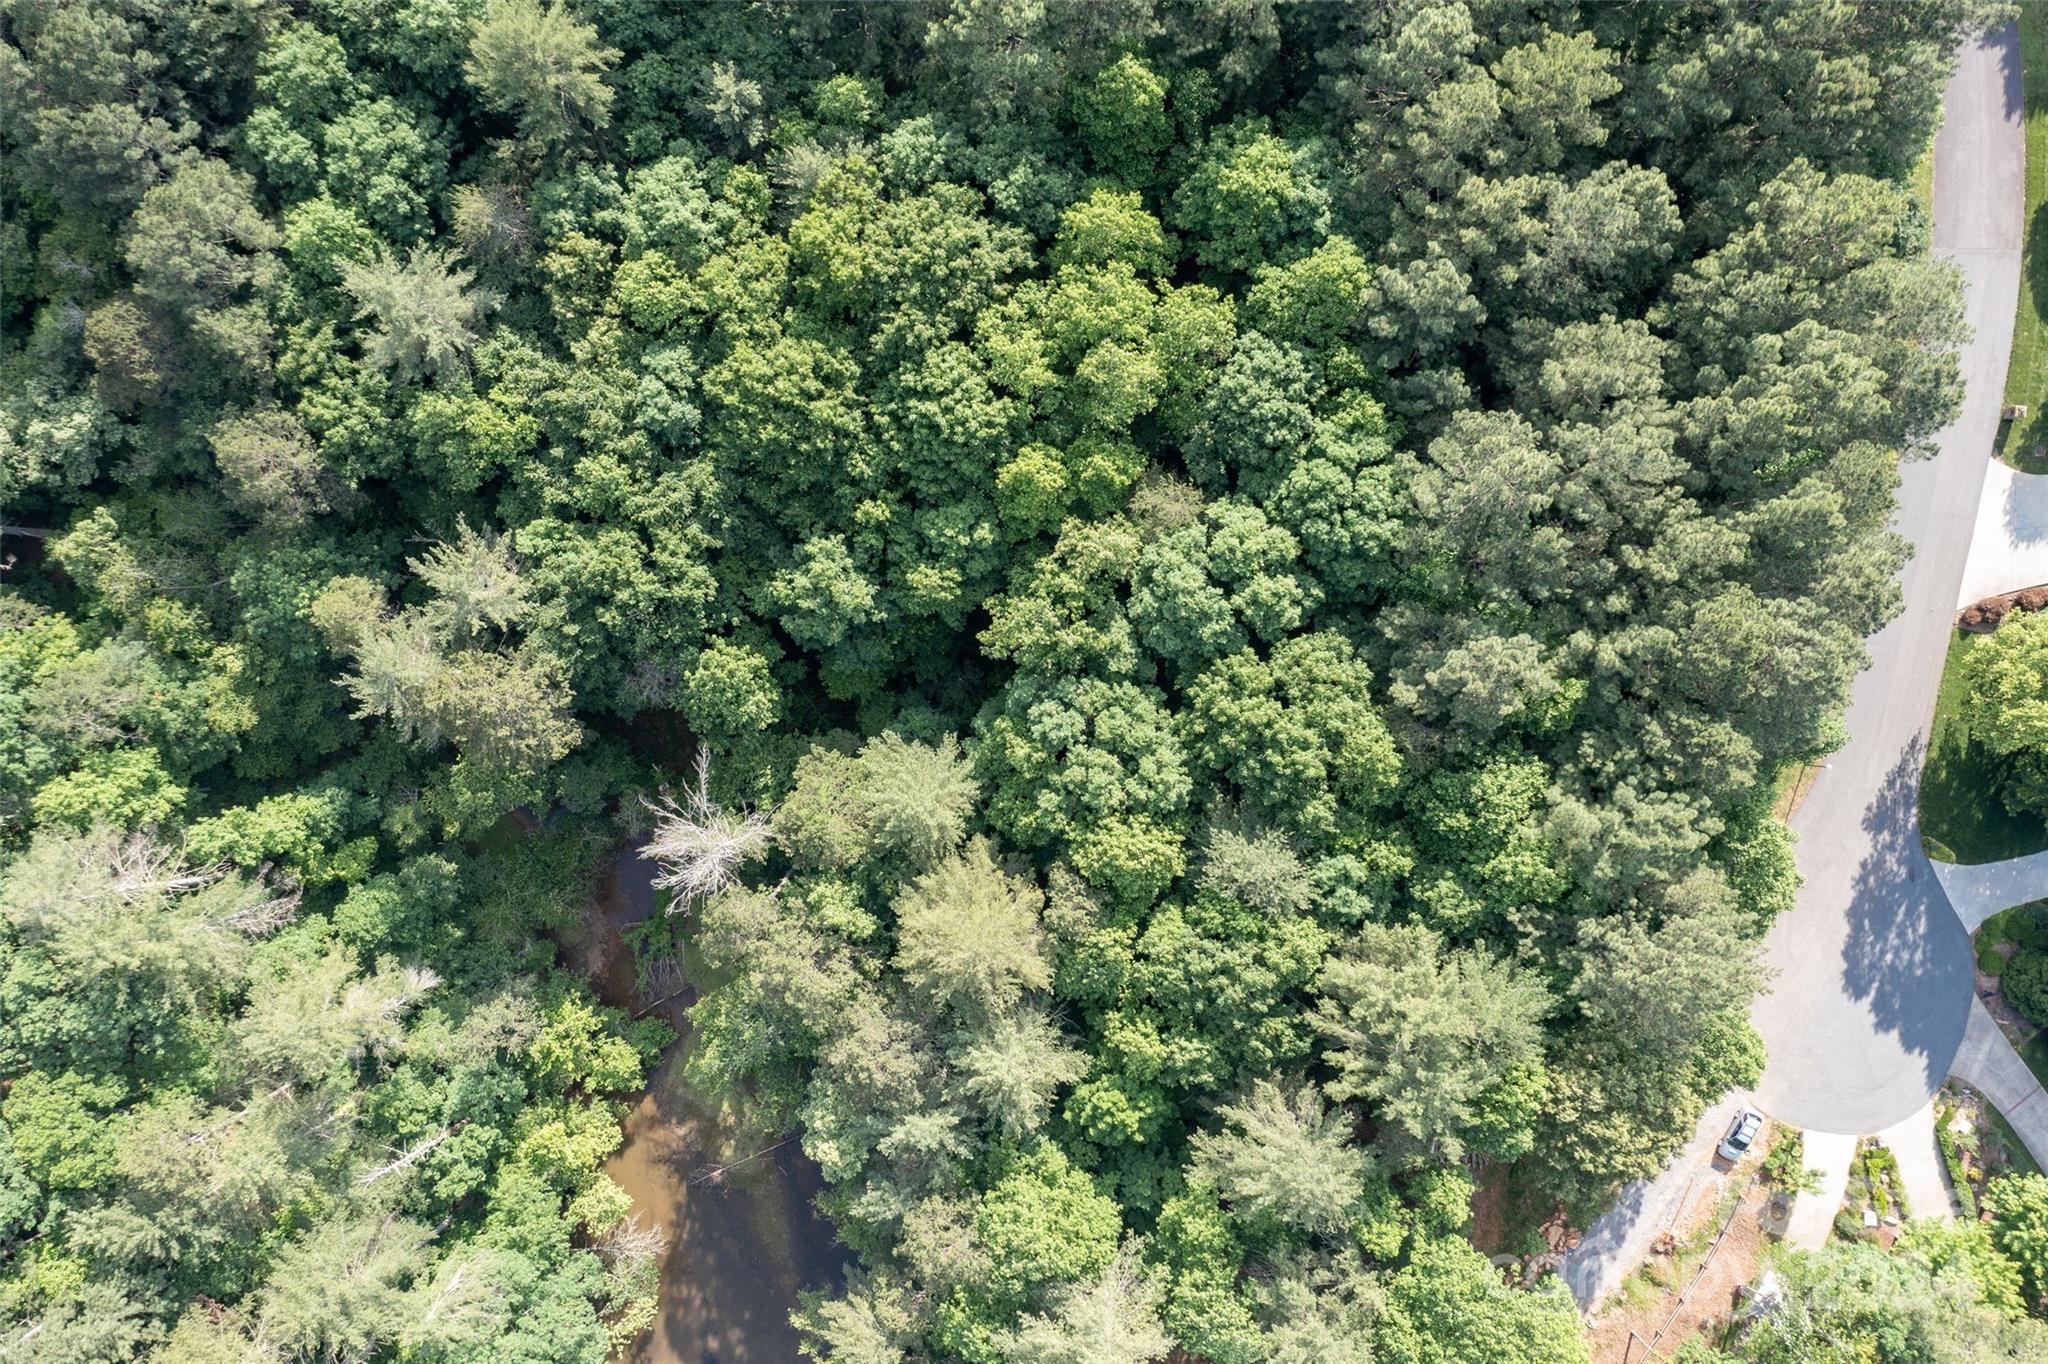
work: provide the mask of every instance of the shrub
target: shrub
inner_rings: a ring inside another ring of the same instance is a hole
[[[1910,1216],[1904,1197],[1895,1156],[1885,1146],[1873,1144],[1862,1152],[1857,1161],[1857,1166],[1870,1191],[1872,1205],[1881,1219],[1896,1208],[1902,1222]]]
[[[2001,977],[2001,985],[2009,1002],[2036,1023],[2048,1024],[2048,952],[2032,948],[2022,948],[2008,963]]]
[[[1803,1131],[1793,1128],[1780,1128],[1780,1134],[1767,1153],[1761,1168],[1762,1177],[1772,1184],[1789,1189],[1800,1188],[1806,1181],[1806,1172],[1804,1164]]]
[[[2048,901],[2035,901],[2004,912],[2009,918],[2008,936],[2025,948],[2048,952]]]

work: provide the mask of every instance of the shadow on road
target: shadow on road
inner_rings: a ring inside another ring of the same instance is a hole
[[[2001,93],[2003,113],[2009,118],[2023,117],[2023,94],[2021,52],[2017,39],[2015,22],[1979,40],[1981,45],[1996,46],[2000,52]]]
[[[1922,849],[1916,820],[1917,776],[1922,764],[1924,740],[1915,739],[1888,773],[1862,819],[1872,844],[1854,879],[1843,958],[1843,987],[1848,995],[1867,1004],[1880,1031],[1891,1033],[1922,1068],[1918,1078],[1930,1094],[1944,1080],[1967,1021],[1973,979],[1970,946]]]

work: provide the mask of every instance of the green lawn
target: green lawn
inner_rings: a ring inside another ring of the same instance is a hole
[[[2041,1170],[2016,1132],[2002,1114],[1990,1106],[1987,1100],[1985,1107],[1993,1127],[2000,1139],[2007,1156],[2008,1165],[2011,1172],[2017,1174],[2039,1174]]]
[[[2005,391],[2005,403],[2028,405],[2030,413],[2026,421],[2001,427],[1997,453],[2010,464],[2027,472],[2048,472],[2048,321],[2041,309],[2048,300],[2048,6],[2028,5],[2021,8],[2019,23],[2026,134],[2026,234],[2017,313]]]
[[[1921,826],[1929,855],[1940,860],[1969,864],[1994,861],[2048,849],[2048,827],[2039,816],[2010,814],[1993,793],[1993,759],[1971,740],[1963,662],[1981,637],[1958,630],[1953,637],[1941,684],[1920,791]]]
[[[2044,1084],[2048,1084],[2048,1032],[2038,1032],[2018,1048],[2019,1054],[2029,1067]]]

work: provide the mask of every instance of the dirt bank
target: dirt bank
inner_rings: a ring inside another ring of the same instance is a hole
[[[659,1014],[676,1029],[678,1041],[663,1055],[647,1093],[627,1119],[624,1145],[608,1164],[607,1173],[631,1195],[640,1222],[659,1226],[671,1239],[662,1267],[660,1310],[653,1328],[623,1355],[628,1364],[784,1364],[797,1358],[796,1337],[788,1319],[801,1289],[836,1286],[850,1258],[810,1204],[819,1187],[819,1172],[791,1139],[779,1146],[737,1131],[683,1082],[680,1063],[691,1045],[686,1011],[694,993],[678,978],[642,992],[622,930],[657,913],[651,865],[629,850],[617,858],[574,946],[580,965],[606,1002],[629,1013]]]

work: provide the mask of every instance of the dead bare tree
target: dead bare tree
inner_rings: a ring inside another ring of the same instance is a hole
[[[700,746],[695,763],[695,780],[678,802],[665,789],[659,801],[644,802],[655,818],[654,828],[642,851],[662,867],[653,885],[674,891],[669,913],[685,912],[737,884],[742,867],[764,854],[773,841],[767,818],[751,810],[726,811],[709,794],[709,752]]]
[[[617,1224],[597,1249],[616,1278],[628,1278],[633,1268],[658,1259],[667,1247],[669,1238],[658,1226],[642,1224],[637,1214],[632,1214]]]
[[[268,887],[274,869],[267,862],[258,868],[250,883],[252,897],[232,907],[217,920],[225,928],[252,937],[266,936],[290,920],[301,902],[302,888],[285,878],[279,878],[282,884],[276,894],[261,895]]]
[[[356,1181],[357,1187],[366,1187],[379,1181],[387,1176],[410,1168],[468,1124],[466,1119],[443,1127],[434,1135],[400,1152],[394,1159],[383,1165],[359,1175]]]
[[[160,844],[144,832],[122,837],[110,830],[95,829],[93,839],[105,839],[103,855],[111,873],[104,892],[127,903],[158,895],[168,895],[209,885],[229,873],[229,863],[222,861],[199,867],[183,866],[177,849]],[[81,898],[96,898],[91,891],[81,891]],[[82,846],[91,856],[91,844]]]

